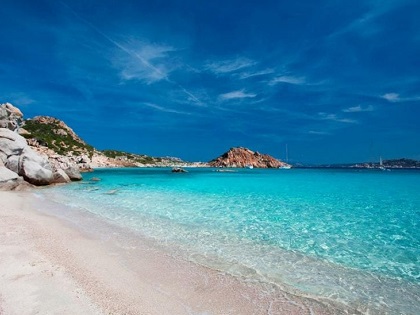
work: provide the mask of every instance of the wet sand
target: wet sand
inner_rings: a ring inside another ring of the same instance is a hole
[[[56,204],[37,199],[31,192],[0,192],[0,314],[190,314],[360,314],[356,311],[328,301],[320,301],[281,290],[278,286],[237,277],[198,265],[168,253],[150,242],[89,215],[71,221],[72,209],[60,207]],[[75,222],[84,222],[82,227]]]

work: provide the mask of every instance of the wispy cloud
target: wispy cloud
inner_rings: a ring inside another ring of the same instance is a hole
[[[386,100],[392,102],[398,102],[400,100],[399,95],[400,94],[394,93],[387,93],[381,96],[381,97]]]
[[[383,95],[380,97],[390,102],[396,103],[399,102],[420,101],[420,96],[402,97],[399,94],[395,93],[387,93]]]
[[[146,102],[142,103],[142,104],[146,106],[162,112],[172,113],[179,114],[190,115],[190,113],[186,112],[180,111],[173,109],[161,106],[153,103]]]
[[[280,76],[273,78],[268,84],[272,86],[280,83],[284,83],[296,85],[300,85],[305,84],[306,81],[304,77],[290,76]]]
[[[257,94],[251,93],[247,93],[243,90],[238,90],[234,91],[226,93],[219,95],[219,99],[224,100],[238,99],[249,98],[253,98],[257,96]]]
[[[325,131],[321,131],[312,130],[308,131],[309,134],[316,135],[330,135],[331,133]]]
[[[370,112],[374,110],[374,107],[371,105],[365,106],[367,107],[362,107],[361,105],[357,105],[359,106],[350,107],[346,109],[344,109],[341,111],[348,113],[366,112]]]
[[[401,6],[404,1],[384,1],[378,2],[374,1],[370,2],[372,5],[371,9],[361,16],[355,19],[345,26],[331,34],[330,37],[334,37],[343,35],[350,32],[354,32],[358,34],[366,37],[374,35],[379,32],[381,28],[376,21],[379,17],[385,14],[399,6]]]
[[[59,2],[64,6],[75,16],[86,25],[109,42],[119,49],[119,51],[125,53],[125,58],[121,56],[114,61],[122,63],[123,68],[121,74],[122,78],[128,80],[135,78],[142,80],[150,84],[151,83],[163,80],[175,86],[185,94],[187,95],[188,99],[196,105],[202,106],[204,104],[190,91],[177,82],[169,78],[168,74],[176,68],[170,62],[170,58],[166,58],[165,62],[160,61],[155,64],[156,59],[161,59],[168,56],[166,55],[171,52],[176,50],[172,47],[163,45],[159,45],[147,43],[138,49],[134,49],[123,44],[106,34],[93,24],[80,15],[68,5],[62,2]],[[132,66],[135,68],[131,69],[127,68],[127,66]]]
[[[318,114],[321,120],[328,120],[345,123],[357,123],[357,120],[345,118],[342,118],[338,116],[335,114],[330,114],[322,112],[318,113]]]
[[[14,105],[20,106],[24,106],[29,105],[35,102],[35,100],[23,93],[15,93],[17,94],[12,94],[7,97],[8,101]]]
[[[129,50],[133,53],[131,54],[121,54],[119,50],[114,57],[113,62],[116,67],[120,69],[120,77],[124,80],[138,80],[150,84],[163,80],[167,80],[170,73],[178,67],[172,63],[169,57],[169,53],[176,51],[173,47],[162,45],[143,42],[131,43]],[[133,58],[133,54],[137,57],[139,58]]]
[[[217,75],[221,75],[230,73],[253,66],[257,64],[257,62],[247,58],[241,57],[238,58],[229,60],[228,60],[208,62],[205,66],[205,69]]]
[[[245,79],[258,76],[262,76],[274,73],[276,71],[273,69],[266,69],[264,70],[252,72],[243,72],[239,74],[239,78],[241,79]]]

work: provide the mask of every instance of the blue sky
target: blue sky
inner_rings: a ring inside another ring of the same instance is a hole
[[[404,157],[420,159],[420,2],[415,0],[383,1],[213,1],[135,1],[3,0],[1,5],[2,25],[0,29],[0,102],[9,102],[21,108],[27,118],[37,115],[49,115],[63,120],[89,143],[100,149],[116,149],[159,156],[177,156],[187,160],[210,160],[233,146],[243,146],[284,159],[287,143],[290,162],[316,163],[352,162]]]

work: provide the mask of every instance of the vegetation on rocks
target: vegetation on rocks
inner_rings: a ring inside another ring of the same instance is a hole
[[[65,155],[69,153],[76,155],[86,154],[90,156],[94,153],[94,149],[92,146],[87,144],[82,140],[68,127],[64,123],[57,119],[48,117],[36,117],[32,119],[25,120],[23,127],[29,133],[22,135],[27,139],[34,139],[41,145],[49,148],[61,155]]]
[[[119,159],[125,159],[130,161],[134,163],[145,164],[151,165],[156,164],[163,162],[165,162],[163,158],[158,157],[154,157],[146,155],[142,155],[115,150],[104,150],[100,152],[108,158]]]

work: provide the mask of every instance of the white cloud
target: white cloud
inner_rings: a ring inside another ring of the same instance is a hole
[[[146,43],[142,42],[138,42],[134,43],[130,43],[128,48],[124,50],[119,50],[117,54],[113,57],[113,62],[116,67],[120,69],[120,76],[124,81],[137,80],[150,84],[163,80],[168,80],[169,73],[176,69],[178,66],[172,62],[173,58],[169,58],[169,53],[176,51],[173,47],[164,45]]]
[[[205,65],[205,69],[210,71],[218,75],[225,74],[238,71],[238,70],[246,68],[253,66],[257,64],[258,63],[254,61],[247,58],[240,57],[238,58],[229,60],[219,61],[210,62]]]
[[[238,91],[234,91],[226,93],[219,95],[219,98],[223,100],[239,99],[248,98],[253,98],[257,96],[257,94],[251,93],[247,93],[243,90],[236,90]]]
[[[382,98],[388,100],[386,101],[394,102],[398,102],[400,100],[399,95],[400,94],[394,93],[387,93],[381,96]]]
[[[390,102],[396,103],[399,102],[405,102],[416,101],[420,101],[420,96],[402,97],[400,97],[400,95],[396,93],[387,93],[383,95],[380,97]]]
[[[368,107],[363,107],[360,105],[352,107],[345,109],[344,109],[341,111],[348,113],[365,112],[369,112],[374,110],[374,107],[371,105],[366,106]]]
[[[240,74],[239,73],[239,78],[242,79],[246,79],[251,77],[267,75],[267,74],[271,74],[275,72],[274,69],[266,69],[264,70],[252,72],[244,72]]]
[[[317,114],[319,115],[321,120],[328,120],[345,123],[357,123],[357,121],[353,119],[343,118],[338,117],[336,114],[329,114],[322,112],[321,112]]]
[[[144,102],[146,103],[141,103],[146,106],[163,112],[179,114],[183,114],[190,115],[189,113],[176,110],[172,109],[157,105],[153,103],[152,103]]]
[[[275,85],[279,83],[285,83],[289,84],[300,85],[305,84],[306,81],[304,77],[290,76],[280,76],[273,78],[269,83],[269,85]]]

